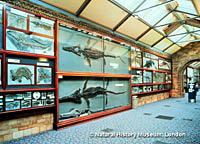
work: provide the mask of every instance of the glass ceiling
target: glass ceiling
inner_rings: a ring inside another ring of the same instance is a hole
[[[69,12],[77,16],[79,16],[95,23],[127,36],[135,40],[148,45],[153,48],[158,49],[169,54],[173,54],[186,45],[191,42],[200,41],[200,5],[199,1],[195,0],[67,0],[63,1],[59,0],[40,0]]]

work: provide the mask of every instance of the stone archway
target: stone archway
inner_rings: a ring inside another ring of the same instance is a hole
[[[187,45],[187,46],[183,48],[173,55],[172,56],[172,70],[173,84],[171,93],[171,97],[184,97],[183,80],[183,73],[185,68],[190,64],[195,61],[199,61],[200,59],[200,42],[195,42]]]

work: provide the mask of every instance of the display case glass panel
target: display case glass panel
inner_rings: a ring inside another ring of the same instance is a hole
[[[8,64],[7,67],[7,84],[10,85],[34,85],[35,83],[35,73],[34,66],[32,65],[15,64]]]
[[[59,30],[59,63],[58,68],[59,66],[59,71],[63,71],[84,72],[88,72],[103,73],[103,54],[104,56],[102,44],[102,39],[90,36],[81,32],[79,32],[72,30],[66,28],[60,25]],[[109,62],[106,64],[109,65]]]
[[[104,88],[106,89],[105,98],[105,110],[110,109],[121,107],[125,106],[130,105],[130,86],[129,79],[115,78],[106,78],[104,84]]]
[[[104,78],[82,77],[64,77],[61,79],[59,79],[59,119],[60,121],[68,119],[73,118],[79,117],[91,114],[118,107],[130,105],[130,86],[129,79],[116,78],[110,79],[112,78]]]
[[[33,32],[39,33],[51,36],[53,36],[53,29],[54,21],[49,20],[42,18],[43,19],[39,19],[35,17],[30,16],[30,31]]]
[[[143,66],[144,68],[153,69],[158,69],[158,61],[156,60],[144,57],[143,58]]]
[[[132,67],[142,67],[142,51],[140,49],[134,48],[132,46],[131,51],[131,62],[132,60],[131,64],[132,62]]]
[[[150,71],[144,71],[143,74],[144,83],[152,83],[152,72]]]
[[[118,44],[113,43],[115,42],[109,42],[111,41],[104,40],[104,71],[105,73],[122,74],[130,74],[129,68],[130,64],[130,52],[129,47],[122,46]]]
[[[102,111],[103,111],[104,95],[100,92],[99,91],[103,90],[103,78],[96,78],[76,77],[63,77],[63,79],[59,79],[59,120],[61,120],[61,121],[66,119],[79,117]]]
[[[54,40],[52,39],[39,36],[26,34],[22,32],[11,30],[7,29],[6,32],[6,50],[10,50],[14,51],[25,52],[32,53],[41,54],[53,56],[54,54]]]
[[[132,72],[132,83],[134,84],[143,83],[143,74],[142,70],[137,70],[133,69]]]
[[[154,72],[153,75],[153,82],[156,83],[165,83],[165,73],[161,72]]]

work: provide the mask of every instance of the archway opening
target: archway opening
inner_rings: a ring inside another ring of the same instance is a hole
[[[191,78],[193,83],[199,82],[198,83],[200,87],[200,60],[194,60],[192,61],[191,61],[184,65],[181,75],[182,75],[182,87],[181,91],[182,91],[185,97],[186,92],[187,94],[188,92],[188,88],[189,78]]]

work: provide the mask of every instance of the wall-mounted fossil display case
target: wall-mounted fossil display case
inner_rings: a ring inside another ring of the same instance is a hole
[[[107,110],[121,107],[130,105],[130,90],[129,79],[117,78],[85,77],[67,77],[63,76],[65,77],[59,79],[59,121],[62,121],[67,119],[79,117],[88,115],[100,112]]]
[[[8,113],[12,112],[43,108],[48,107],[56,107],[55,92],[55,62],[54,29],[55,21],[50,18],[35,14],[14,6],[3,4],[2,5],[0,1],[0,31],[1,35],[0,42],[0,106],[0,114]]]
[[[6,21],[7,25],[6,26],[6,50],[22,52],[38,54],[53,56],[54,56],[54,34],[53,30],[54,26],[54,21],[44,18],[43,17],[39,18],[35,15],[31,13],[26,12],[10,7],[6,6],[6,17],[7,15]]]
[[[154,92],[157,92],[171,89],[172,78],[171,71],[171,64],[170,60],[161,56],[145,51],[143,51],[137,48],[133,48],[132,46],[131,50],[132,74],[132,95],[142,94]],[[140,60],[139,65],[137,61],[138,57]],[[143,64],[143,68],[142,66]]]
[[[115,42],[103,39],[101,36],[95,36],[86,32],[75,29],[70,29],[64,25],[60,25],[59,28],[59,71],[82,72],[102,73],[123,74],[130,74],[130,70],[128,68],[130,65],[130,52],[129,47],[126,47],[119,44],[116,44]]]
[[[64,23],[60,22],[59,27],[58,33],[59,37],[58,42],[58,56],[57,60],[58,66],[57,75],[57,81],[58,85],[57,90],[58,99],[57,126],[60,127],[64,125],[75,122],[93,118],[103,115],[131,108],[131,98],[130,91],[131,93],[130,82],[131,75],[130,72],[130,47],[120,43],[110,38],[106,37],[84,30],[80,29],[76,27],[70,26]]]

